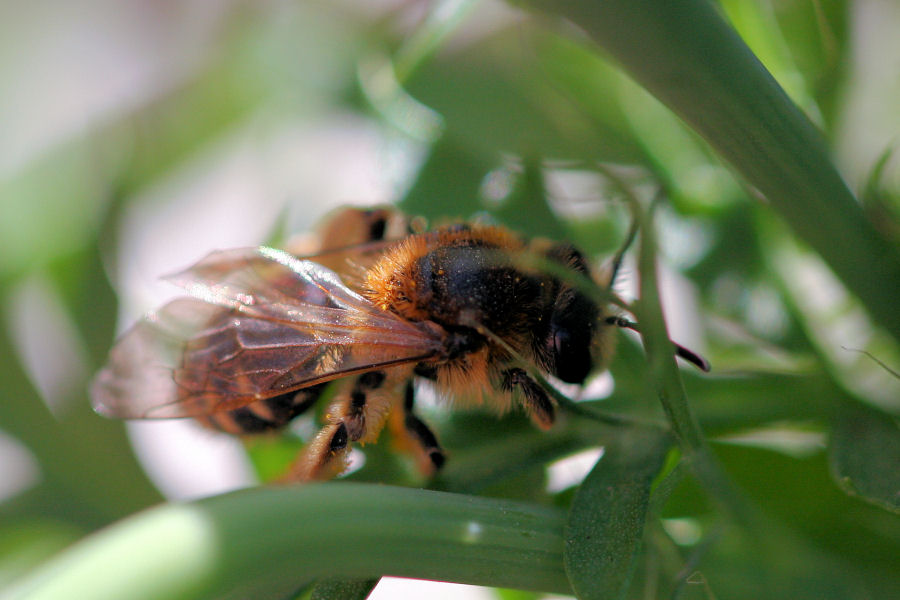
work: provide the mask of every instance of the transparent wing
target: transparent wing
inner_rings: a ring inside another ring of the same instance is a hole
[[[187,270],[168,278],[189,291],[194,298],[179,298],[144,318],[122,336],[113,348],[107,366],[98,374],[92,389],[94,408],[102,414],[122,418],[164,418],[197,416],[236,408],[252,402],[350,374],[402,363],[417,362],[441,354],[444,333],[432,326],[410,322],[385,312],[343,285],[338,276],[324,267],[269,248],[217,251]]]
[[[355,289],[354,284],[360,282],[367,268],[382,256],[387,249],[399,243],[413,232],[410,218],[391,205],[367,208],[349,207],[340,208],[327,215],[319,224],[315,235],[307,234],[289,242],[285,249],[292,254],[313,260],[338,273],[347,285]]]
[[[313,254],[307,254],[300,257],[315,262],[337,273],[347,287],[354,291],[359,291],[363,285],[366,275],[366,271],[390,249],[400,243],[396,240],[380,240],[320,251]]]

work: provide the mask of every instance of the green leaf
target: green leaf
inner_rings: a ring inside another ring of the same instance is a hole
[[[616,444],[607,446],[604,455],[585,480],[575,496],[567,522],[565,559],[566,571],[579,599],[624,598],[634,570],[647,515],[652,483],[660,471],[672,442],[669,436],[642,431],[631,436],[620,438]]]
[[[117,599],[256,597],[294,591],[313,580],[324,578],[370,579],[381,574],[565,593],[570,591],[563,567],[563,514],[555,509],[516,502],[480,498],[430,491],[344,482],[246,490],[189,504],[165,505],[129,518],[78,543],[30,573],[3,596],[5,600],[65,598]]]
[[[469,153],[447,136],[443,136],[432,146],[430,154],[421,168],[415,181],[400,204],[403,209],[410,214],[431,217],[458,217],[467,218],[483,208],[478,199],[481,182],[490,167],[488,163]],[[452,173],[453,177],[447,177],[447,173]]]
[[[406,81],[416,70],[419,66],[432,58],[446,40],[464,21],[474,7],[478,4],[477,0],[442,0],[432,4],[431,10],[423,23],[414,30],[394,56],[394,69],[397,80],[402,83]]]
[[[493,591],[498,600],[539,600],[542,596],[533,592],[528,592],[519,590],[507,589],[497,589]]]
[[[900,244],[900,196],[900,190],[892,190],[886,180],[888,167],[892,161],[896,159],[895,146],[886,148],[872,167],[865,181],[860,199],[870,221],[882,231],[884,235],[895,242]]]
[[[900,339],[900,311],[896,310],[895,290],[900,289],[900,252],[868,221],[834,165],[818,129],[803,114],[708,0],[642,0],[568,1],[527,0],[522,3],[570,19],[619,62],[638,81],[693,128],[754,187],[758,189],[801,238],[812,246],[895,339]]]
[[[450,490],[471,493],[479,493],[508,479],[519,476],[535,468],[542,468],[550,461],[572,453],[589,445],[597,445],[604,432],[593,423],[574,420],[545,432],[537,429],[520,419],[513,423],[499,423],[495,416],[465,415],[453,420],[459,426],[446,432],[441,438],[446,448],[451,449],[446,466],[442,470],[438,483]]]
[[[731,444],[716,444],[716,453],[747,499],[765,510],[765,517],[755,529],[744,529],[742,534],[751,544],[738,551],[727,544],[718,547],[711,553],[706,567],[709,579],[715,579],[721,589],[743,578],[731,569],[746,569],[747,564],[753,564],[753,570],[743,576],[748,583],[777,582],[778,594],[758,588],[754,594],[743,595],[749,598],[865,598],[894,598],[900,590],[900,520],[893,514],[842,493],[834,484],[824,452],[804,458],[798,458],[764,448]],[[683,510],[698,515],[696,507],[679,501]],[[727,568],[719,560],[725,558],[734,564]]]
[[[708,434],[713,434],[762,426],[775,422],[794,421],[825,421],[840,397],[840,391],[821,371],[800,374],[755,372],[750,374],[734,374],[699,376],[686,372],[683,377],[688,396],[699,420]],[[785,398],[791,398],[790,402],[785,402]]]
[[[512,229],[528,235],[542,235],[554,239],[566,239],[566,230],[547,203],[547,192],[542,170],[543,166],[538,157],[529,157],[524,160],[523,172],[508,196],[494,213],[497,218]]]
[[[57,517],[80,525],[99,526],[159,501],[160,497],[136,462],[121,424],[100,417],[91,410],[86,394],[86,381],[66,391],[72,395],[65,399],[71,408],[59,416],[52,414],[31,381],[19,360],[13,341],[4,329],[0,329],[0,386],[0,421],[4,429],[25,445],[41,465],[43,480],[30,501],[19,505],[20,512]],[[0,297],[6,291],[0,284]],[[0,317],[9,317],[0,310]]]
[[[829,456],[832,475],[843,490],[894,513],[900,514],[900,427],[892,417],[877,410],[857,404],[846,404],[839,412],[834,423],[829,450]]]
[[[262,436],[248,439],[244,441],[245,448],[257,475],[261,481],[273,481],[284,475],[292,462],[296,460],[297,456],[304,446],[303,441],[291,435],[280,435],[278,436]]]
[[[0,589],[29,570],[76,541],[83,532],[73,526],[53,520],[44,519],[22,518],[11,520],[4,514],[4,518],[0,523]]]
[[[526,156],[538,153],[558,159],[623,162],[640,159],[643,155],[632,139],[621,133],[621,124],[612,125],[618,117],[617,111],[596,105],[588,112],[554,81],[548,77],[549,62],[560,61],[564,67],[553,68],[552,76],[594,81],[589,64],[556,54],[556,48],[527,40],[529,24],[523,24],[500,31],[471,45],[447,59],[443,57],[416,72],[406,85],[410,95],[440,115],[446,125],[445,135],[453,137],[459,145],[490,160],[504,154]]]
[[[336,579],[327,580],[317,583],[312,592],[310,600],[365,600],[378,583],[378,578],[354,580]]]

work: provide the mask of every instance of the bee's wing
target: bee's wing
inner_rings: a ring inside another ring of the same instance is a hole
[[[310,260],[324,266],[338,274],[347,286],[354,290],[358,290],[362,285],[365,277],[366,271],[390,249],[401,242],[397,240],[377,240],[368,242],[332,248],[311,254],[303,255],[301,258]]]
[[[443,347],[443,334],[435,328],[410,322],[382,310],[344,286],[336,274],[321,266],[266,247],[216,252],[189,269],[169,278],[189,291],[195,298],[179,298],[144,318],[122,336],[111,351],[108,365],[98,374],[92,389],[94,409],[102,414],[122,418],[164,418],[197,416],[236,408],[258,400],[346,375],[402,363],[416,362],[438,355]]]
[[[347,207],[340,208],[327,215],[318,226],[316,236],[307,234],[289,242],[285,249],[292,254],[313,260],[339,273],[346,283],[352,287],[353,279],[359,279],[366,269],[382,256],[387,249],[399,243],[412,233],[411,219],[393,206],[382,206],[369,208]]]

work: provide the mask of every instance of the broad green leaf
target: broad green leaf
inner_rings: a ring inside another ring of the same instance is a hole
[[[611,599],[624,597],[633,574],[647,516],[652,484],[664,463],[666,455],[672,444],[672,439],[665,435],[637,432],[633,435],[621,437],[615,444],[606,446],[604,455],[585,480],[575,496],[567,521],[565,561],[567,574],[579,599]]]
[[[895,418],[879,411],[859,404],[845,404],[838,412],[834,422],[829,450],[829,457],[832,474],[839,485],[847,493],[861,498],[896,514],[900,514],[900,429]]]
[[[3,600],[71,598],[113,599],[259,597],[260,590],[295,590],[316,578],[370,579],[381,574],[566,593],[570,592],[563,567],[563,515],[559,510],[528,504],[420,490],[342,482],[277,488],[258,488],[181,505],[164,505],[121,522],[73,546],[35,570],[8,590]]]

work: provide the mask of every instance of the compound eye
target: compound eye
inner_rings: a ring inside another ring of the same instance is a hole
[[[592,361],[590,349],[590,331],[575,333],[565,328],[557,328],[552,335],[554,366],[554,375],[563,381],[569,383],[583,383],[592,368]]]

